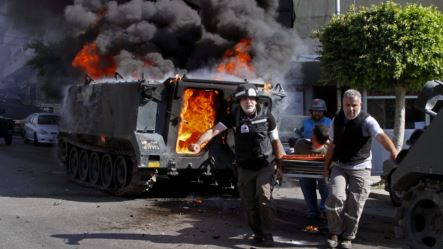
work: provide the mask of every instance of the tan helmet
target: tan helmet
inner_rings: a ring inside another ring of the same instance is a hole
[[[321,111],[326,112],[327,110],[326,102],[322,99],[318,98],[314,99],[313,99],[311,104],[310,111]]]

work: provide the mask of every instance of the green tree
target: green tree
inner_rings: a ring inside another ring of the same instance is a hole
[[[34,41],[27,45],[33,52],[33,56],[27,61],[27,65],[38,71],[38,87],[40,95],[40,100],[52,102],[61,100],[62,92],[63,87],[72,82],[69,79],[72,74],[70,64],[73,58],[72,47],[78,47],[69,39],[65,39],[61,41],[46,44],[41,41]]]
[[[410,4],[402,7],[392,2],[387,2],[379,5],[357,9],[353,7],[346,14],[334,16],[331,21],[315,33],[320,42],[320,60],[324,80],[336,81],[342,84],[361,89],[376,89],[388,92],[394,92],[396,97],[395,108],[394,143],[398,149],[403,145],[405,121],[405,99],[406,91],[415,91],[420,89],[427,80],[438,79],[443,73],[443,15],[436,7],[424,7],[420,5]]]

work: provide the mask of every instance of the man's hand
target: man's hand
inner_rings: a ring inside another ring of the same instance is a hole
[[[399,152],[396,148],[395,151],[391,152],[390,157],[391,159],[395,161],[395,160],[397,157],[399,153]]]
[[[196,144],[190,144],[188,147],[188,148],[191,152],[195,152],[196,153],[200,152],[201,148],[200,145]]]

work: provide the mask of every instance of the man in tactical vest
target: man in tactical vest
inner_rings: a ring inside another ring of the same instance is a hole
[[[372,138],[374,138],[389,152],[392,159],[395,159],[398,153],[393,143],[380,127],[377,121],[367,113],[361,112],[361,95],[357,90],[351,89],[344,92],[342,103],[342,109],[337,113],[332,122],[329,131],[329,135],[331,142],[327,152],[324,167],[324,176],[329,178],[329,196],[326,201],[325,205],[330,235],[327,241],[327,245],[332,248],[338,247],[340,241],[340,248],[352,248],[352,241],[356,235],[359,221],[362,211],[370,190],[369,182],[372,164],[371,147]]]
[[[253,232],[255,241],[261,243],[265,246],[273,246],[272,227],[272,220],[274,211],[272,201],[272,190],[274,183],[274,168],[270,165],[273,158],[273,151],[277,158],[281,158],[284,154],[283,147],[279,139],[275,119],[268,108],[261,105],[257,102],[258,98],[258,94],[256,86],[248,83],[238,87],[235,94],[235,99],[239,103],[239,107],[235,108],[220,122],[202,134],[195,144],[189,146],[190,151],[199,152],[202,144],[206,144],[214,137],[218,135],[227,129],[232,128],[235,130],[235,148],[236,164],[238,168],[238,186],[242,207],[247,216],[247,221]],[[281,170],[278,166],[277,175],[281,177]]]

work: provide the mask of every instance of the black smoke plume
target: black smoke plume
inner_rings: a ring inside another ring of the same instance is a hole
[[[231,49],[242,39],[251,39],[251,49],[249,53],[252,59],[251,63],[255,70],[254,75],[245,75],[245,77],[260,77],[264,79],[281,78],[288,68],[289,61],[294,53],[295,47],[295,39],[292,31],[282,27],[275,19],[279,0],[159,0],[155,1],[143,0],[122,0],[118,1],[96,0],[42,0],[38,1],[10,0],[8,4],[8,15],[18,26],[31,33],[44,33],[45,28],[51,27],[51,31],[74,37],[80,44],[66,49],[79,49],[85,43],[95,43],[101,55],[114,57],[117,71],[124,75],[139,75],[143,73],[146,77],[161,78],[179,71],[190,72],[201,69],[214,70],[220,62],[227,49]],[[36,23],[35,18],[41,18]]]
[[[117,70],[123,74],[145,73],[148,77],[163,77],[167,74],[182,69],[191,71],[203,68],[212,69],[220,62],[226,50],[233,47],[242,39],[246,38],[251,39],[252,47],[250,53],[252,60],[252,65],[255,69],[255,76],[268,79],[285,72],[289,60],[294,51],[295,44],[292,33],[283,27],[275,21],[276,10],[278,6],[278,0],[190,0],[186,1],[170,0],[148,1],[139,0],[123,1],[105,1],[101,0],[89,1],[78,0],[65,8],[65,16],[73,34],[79,36],[90,35],[92,30],[96,30],[95,35],[89,40],[95,42],[101,55],[112,55],[116,60]]]

